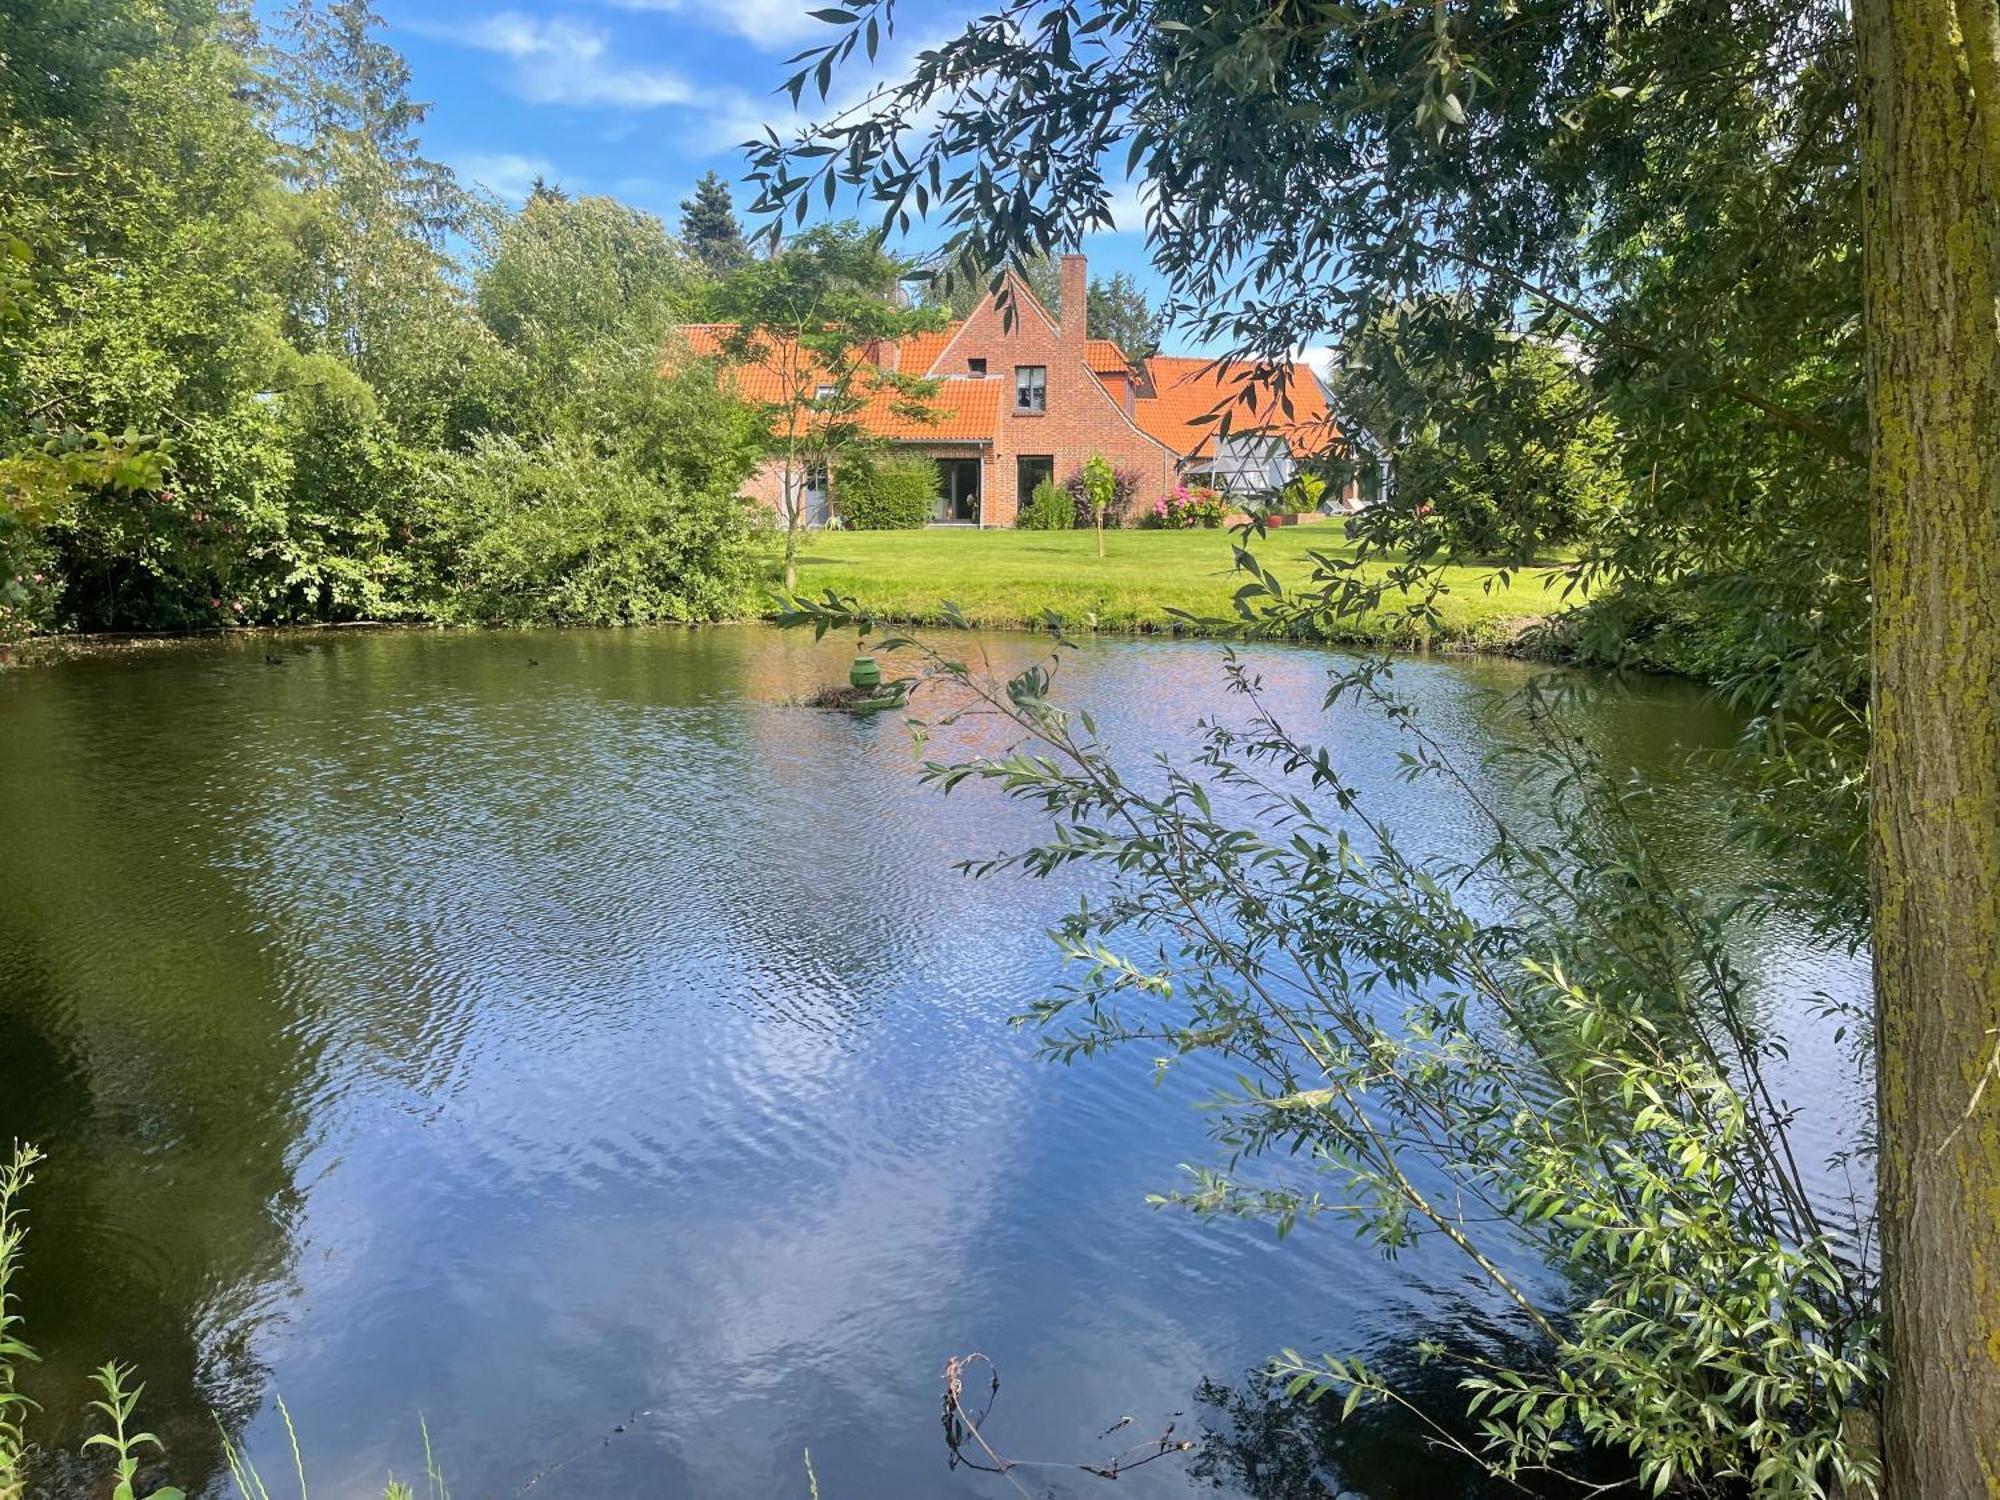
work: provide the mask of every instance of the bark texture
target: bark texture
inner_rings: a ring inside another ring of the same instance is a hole
[[[1873,524],[1873,869],[1886,1347],[1891,1369],[1882,1422],[1887,1495],[1894,1500],[2000,1500],[2000,961],[2000,326],[1995,319],[1996,99],[1977,85],[2000,77],[1986,0],[1855,0],[1864,107],[1866,292]]]

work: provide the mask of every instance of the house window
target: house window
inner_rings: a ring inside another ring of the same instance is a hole
[[[969,358],[967,362],[969,375],[974,378],[985,378],[987,374],[987,360],[982,357],[979,358]]]
[[[1016,366],[1016,410],[1024,412],[1043,412],[1046,408],[1046,366]]]
[[[1053,482],[1055,465],[1053,455],[1024,455],[1017,458],[1017,505],[1023,509],[1030,503],[1034,491],[1038,485],[1044,482]]]
[[[815,393],[815,400],[823,402],[831,399],[836,395],[837,389],[836,385],[823,383],[816,386]]]

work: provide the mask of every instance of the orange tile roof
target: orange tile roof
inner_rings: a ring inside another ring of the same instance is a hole
[[[725,372],[742,400],[754,403],[776,403],[789,401],[795,391],[829,374],[810,354],[799,356],[792,341],[760,336],[753,347],[753,357],[732,362]],[[699,358],[723,355],[725,342],[736,332],[734,324],[698,324],[681,326],[690,352]]]
[[[1134,419],[1144,431],[1184,456],[1196,456],[1212,448],[1218,420],[1201,420],[1226,410],[1232,433],[1264,432],[1285,437],[1296,454],[1322,451],[1340,438],[1322,388],[1309,366],[1297,362],[1278,368],[1289,371],[1284,393],[1292,408],[1287,413],[1260,367],[1247,363],[1221,367],[1206,359],[1154,356],[1143,363],[1154,393],[1135,402]]]
[[[896,442],[991,442],[998,426],[1001,384],[998,380],[941,379],[930,395],[912,398],[884,390],[873,395],[861,418],[876,436]],[[929,418],[896,409],[914,404],[925,408]]]
[[[1296,362],[1284,366],[1289,413],[1282,408],[1268,379],[1272,372],[1250,363],[1220,366],[1201,358],[1153,356],[1134,367],[1113,340],[1091,339],[1086,348],[1087,363],[1100,377],[1130,371],[1141,393],[1133,404],[1132,418],[1141,430],[1185,458],[1212,453],[1217,420],[1202,420],[1227,410],[1232,433],[1264,432],[1284,437],[1296,454],[1319,453],[1341,440],[1322,387],[1307,364]],[[865,425],[882,437],[898,441],[987,442],[995,437],[1000,416],[1001,381],[944,379],[926,402],[937,419],[927,424],[895,409],[910,399],[886,388],[872,396],[861,417]],[[760,344],[756,358],[733,364],[728,374],[745,401],[778,403],[825,373],[809,356],[794,368],[788,343],[769,338]],[[903,375],[920,378],[931,369],[963,324],[955,323],[903,339],[894,366]],[[682,327],[689,351],[698,356],[721,355],[733,325],[695,324]]]
[[[991,442],[997,429],[1001,381],[952,379],[938,381],[931,395],[915,397],[885,385],[870,392],[857,420],[875,435],[891,441]],[[794,346],[787,340],[764,338],[755,346],[755,358],[733,363],[726,372],[741,399],[755,403],[784,403],[829,372],[809,355],[793,364]],[[917,377],[928,371],[956,325],[951,330],[915,334],[904,340],[898,366],[901,374]],[[695,324],[681,326],[690,352],[700,358],[721,355],[735,325]]]
[[[1132,364],[1120,346],[1114,340],[1093,338],[1087,340],[1086,357],[1092,371],[1100,375],[1109,373],[1132,374]]]
[[[961,321],[954,321],[940,330],[920,332],[909,336],[901,341],[899,366],[901,373],[920,376],[928,373],[946,347],[964,325]]]
[[[920,331],[901,339],[896,367],[901,374],[920,376],[927,374],[945,349],[963,326],[963,321],[954,321],[939,329]],[[724,342],[735,332],[733,324],[686,324],[680,330],[687,339],[692,352],[700,357],[720,353]],[[777,353],[778,341],[770,341],[773,353]]]

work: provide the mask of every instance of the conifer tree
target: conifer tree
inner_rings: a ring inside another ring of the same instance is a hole
[[[709,170],[699,182],[692,197],[682,202],[681,237],[688,251],[714,274],[725,274],[748,260],[749,252],[734,210],[729,186],[715,170]]]

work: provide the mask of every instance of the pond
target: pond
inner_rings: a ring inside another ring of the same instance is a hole
[[[978,1349],[1005,1379],[989,1431],[1011,1457],[1102,1460],[1135,1430],[1217,1434],[1204,1453],[1130,1473],[1113,1495],[1427,1496],[1476,1492],[1409,1434],[1376,1422],[1303,1448],[1254,1375],[1278,1347],[1362,1353],[1475,1326],[1493,1310],[1442,1253],[1386,1261],[1333,1224],[1289,1236],[1147,1209],[1144,1199],[1208,1156],[1199,1068],[1156,1079],[1137,1054],[1056,1067],[1009,1020],[1059,976],[1044,929],[1075,887],[955,874],[954,861],[1025,841],[1033,817],[977,787],[946,797],[918,785],[901,719],[820,713],[787,702],[843,675],[846,645],[750,626],[692,632],[344,633],[184,643],[0,673],[0,1129],[45,1148],[21,1290],[42,1440],[73,1447],[89,1369],[113,1357],[137,1362],[176,1483],[223,1492],[218,1417],[273,1477],[291,1469],[277,1399],[294,1414],[315,1494],[357,1497],[423,1473],[422,1421],[458,1497],[805,1497],[807,1447],[825,1500],[1016,1496],[1011,1479],[948,1471],[936,1416],[945,1359]],[[1680,684],[1652,683],[1597,703],[1579,722],[1606,760],[1669,779],[1660,821],[1699,873],[1728,874],[1710,801],[1680,757],[1735,730],[1723,708]],[[1218,650],[1192,642],[1093,643],[1065,666],[1062,696],[1093,708],[1121,752],[1173,751],[1221,700]],[[1330,743],[1391,826],[1436,852],[1472,848],[1471,815],[1435,786],[1397,781],[1393,732],[1364,710],[1319,707],[1328,654],[1273,646],[1252,653],[1282,716]],[[1499,661],[1408,661],[1396,678],[1446,745],[1471,758],[1507,729],[1489,696],[1528,672]],[[1795,994],[1861,992],[1864,963],[1769,930],[1747,938],[1745,959]],[[1801,1028],[1789,1084],[1824,1115],[1807,1145],[1831,1147],[1860,1092],[1829,1034]],[[1103,1481],[1038,1469],[1027,1493],[1096,1494]],[[1025,661],[1032,639],[990,637],[996,661]],[[1492,785],[1502,805],[1532,818],[1530,791]]]

